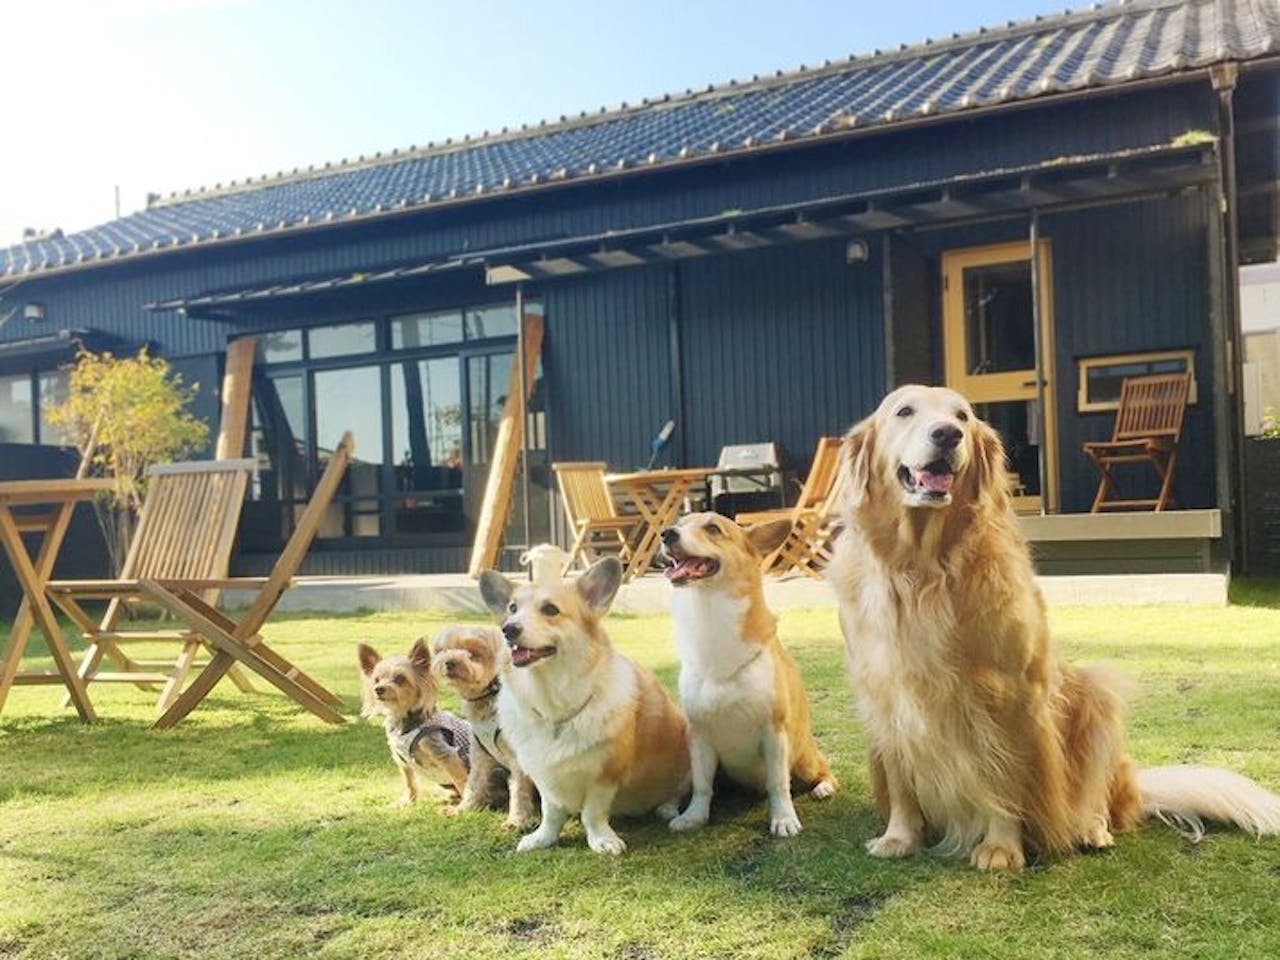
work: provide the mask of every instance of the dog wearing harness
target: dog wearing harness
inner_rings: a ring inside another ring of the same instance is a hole
[[[472,755],[470,726],[465,720],[437,707],[438,686],[431,670],[431,653],[424,638],[418,638],[407,656],[383,657],[366,643],[358,644],[358,656],[362,677],[363,699],[362,716],[382,716],[391,755],[404,779],[405,791],[398,802],[402,807],[416,802],[420,795],[420,774],[440,785],[455,804],[465,792]]]
[[[496,702],[501,688],[501,674],[507,654],[506,646],[499,629],[490,626],[468,625],[445,627],[432,640],[432,669],[437,678],[451,687],[460,697],[461,711],[469,724],[471,741],[469,774],[457,811],[488,808],[498,802],[505,772],[508,813],[506,824],[519,829],[530,827],[536,821],[535,790],[532,780],[521,770],[509,740],[500,728]]]

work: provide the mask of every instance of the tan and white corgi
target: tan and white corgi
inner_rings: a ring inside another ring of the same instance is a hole
[[[510,656],[498,700],[499,722],[515,751],[517,762],[534,781],[541,796],[542,816],[539,828],[521,839],[516,849],[526,851],[555,845],[570,814],[579,813],[591,850],[619,855],[626,847],[609,822],[612,814],[637,815],[653,811],[666,818],[674,816],[689,784],[689,755],[686,723],[678,708],[652,674],[613,649],[600,623],[621,583],[622,567],[614,558],[599,560],[573,583],[556,577],[518,586],[495,571],[486,571],[479,582],[486,605],[500,617]]]
[[[714,776],[718,766],[733,780],[768,794],[771,833],[791,837],[802,829],[792,799],[792,783],[819,799],[832,795],[838,786],[827,761],[811,734],[809,705],[795,661],[778,640],[775,617],[765,604],[760,566],[762,556],[776,548],[790,532],[790,520],[774,521],[745,530],[717,513],[688,514],[661,534],[669,579],[676,588],[672,600],[675,641],[681,664],[679,687],[682,704],[689,721],[693,784],[692,799],[683,813],[669,822],[673,831],[701,828],[709,818]]]

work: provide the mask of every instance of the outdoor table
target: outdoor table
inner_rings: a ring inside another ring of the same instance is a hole
[[[65,686],[82,721],[93,722],[96,716],[45,593],[45,584],[50,576],[77,502],[91,498],[97,493],[111,488],[112,480],[105,478],[61,478],[0,482],[0,537],[24,597],[13,623],[7,650],[0,659],[0,712],[12,685],[59,684]],[[57,668],[56,672],[17,672],[33,624],[39,627]],[[24,532],[43,535],[33,561],[22,538]],[[41,513],[13,513],[14,506],[53,508]]]
[[[679,513],[681,505],[693,486],[704,481],[714,468],[699,468],[666,469],[607,475],[606,479],[611,487],[621,490],[635,506],[643,521],[640,535],[633,549],[630,561],[624,573],[625,578],[641,575],[647,570],[658,549],[662,530],[673,523]]]

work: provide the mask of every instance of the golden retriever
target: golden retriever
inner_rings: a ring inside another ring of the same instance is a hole
[[[827,575],[837,595],[849,667],[870,741],[873,793],[888,826],[866,846],[876,857],[906,857],[932,839],[942,851],[965,855],[979,869],[1020,869],[1028,847],[1043,856],[1111,845],[1113,832],[1134,828],[1146,816],[1177,820],[1198,835],[1202,818],[1228,822],[1260,835],[1280,832],[1280,799],[1238,774],[1210,768],[1170,767],[1137,771],[1128,755],[1122,721],[1123,703],[1114,680],[1098,668],[1078,668],[1058,658],[1049,639],[1044,602],[1034,578],[1028,549],[1015,521],[1000,438],[955,391],[913,385],[895,390],[846,436],[841,469],[849,472],[844,512],[846,524]]]

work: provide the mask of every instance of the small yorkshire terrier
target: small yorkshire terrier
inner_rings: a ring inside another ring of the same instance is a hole
[[[404,778],[405,790],[397,805],[406,806],[417,801],[420,795],[419,772],[443,786],[455,802],[465,790],[470,764],[470,729],[466,721],[437,707],[437,685],[431,670],[431,656],[425,638],[418,638],[407,656],[383,657],[366,643],[358,643],[358,658],[362,676],[363,700],[362,717],[382,716],[392,757]]]
[[[432,670],[439,679],[453,688],[462,701],[461,710],[471,729],[470,770],[458,811],[489,808],[500,800],[497,789],[505,769],[508,807],[507,825],[521,829],[532,826],[536,819],[533,782],[517,764],[513,749],[498,724],[497,700],[501,685],[500,677],[507,654],[505,641],[496,626],[448,626],[434,637]]]

